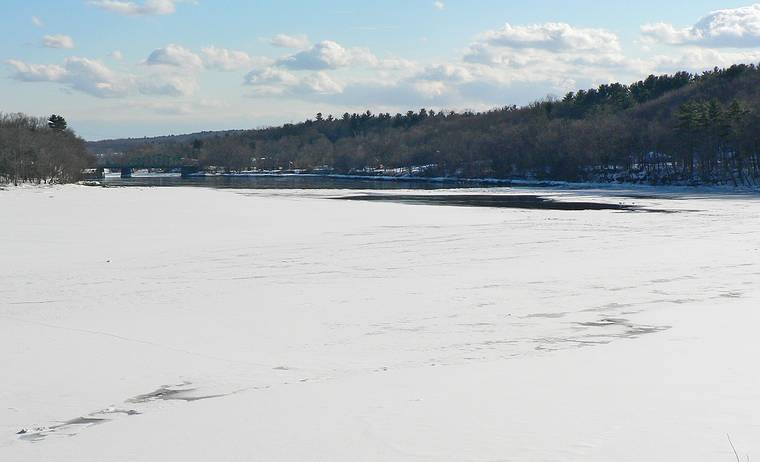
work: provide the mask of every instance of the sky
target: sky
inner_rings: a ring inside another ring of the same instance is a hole
[[[345,112],[403,112],[425,108],[440,110],[480,110],[536,100],[610,82],[633,82],[653,73],[694,72],[735,63],[760,63],[760,4],[726,1],[671,1],[503,0],[276,0],[4,0],[0,24],[0,112],[23,112],[34,115],[63,114],[76,132],[88,140],[187,133],[195,131],[262,127],[311,118],[317,113],[341,115]]]

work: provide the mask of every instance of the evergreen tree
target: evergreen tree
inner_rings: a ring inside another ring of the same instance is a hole
[[[54,114],[49,117],[48,122],[48,127],[57,132],[64,132],[67,128],[67,123],[65,118],[59,115]]]

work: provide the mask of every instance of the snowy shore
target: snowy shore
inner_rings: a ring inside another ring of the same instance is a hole
[[[495,209],[325,200],[337,191],[266,191],[194,188],[97,188],[61,186],[0,190],[0,364],[4,371],[0,393],[0,460],[29,461],[267,460],[392,461],[597,461],[734,460],[727,433],[742,458],[760,456],[760,374],[753,365],[760,347],[755,331],[760,319],[760,197],[749,195],[637,197],[636,205],[680,213]],[[565,200],[621,201],[615,193],[531,190]]]

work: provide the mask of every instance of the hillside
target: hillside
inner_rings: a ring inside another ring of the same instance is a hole
[[[63,183],[75,181],[82,177],[83,170],[94,163],[95,159],[87,152],[84,141],[71,130],[63,117],[55,114],[48,117],[32,117],[21,113],[7,114],[0,112],[0,186],[5,183]]]
[[[205,167],[221,167],[231,171],[255,169],[327,169],[344,174],[393,168],[422,170],[432,176],[522,178],[670,183],[715,183],[754,184],[760,176],[760,114],[755,109],[760,101],[760,71],[755,65],[739,65],[695,75],[684,72],[653,77],[628,85],[616,83],[570,93],[561,99],[547,99],[522,107],[508,106],[481,113],[434,112],[424,109],[395,115],[366,113],[337,116],[319,114],[312,120],[266,129],[232,132],[220,137],[213,133],[141,140],[111,141],[113,150],[129,150],[128,157],[157,156],[191,159]]]
[[[87,150],[93,154],[106,154],[120,152],[125,152],[136,147],[148,144],[160,144],[183,143],[193,142],[195,140],[202,140],[219,136],[225,136],[241,134],[245,130],[223,130],[221,131],[205,131],[186,134],[160,136],[154,137],[132,138],[109,139],[94,141],[87,141]]]

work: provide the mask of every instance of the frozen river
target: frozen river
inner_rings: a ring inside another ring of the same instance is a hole
[[[760,457],[760,371],[755,364],[760,350],[760,196],[678,193],[583,191],[531,189],[365,192],[342,190],[163,188],[97,188],[68,187],[0,189],[0,461],[176,460],[265,461],[698,461],[735,460],[728,434],[742,459]],[[542,206],[511,207],[531,198]]]

